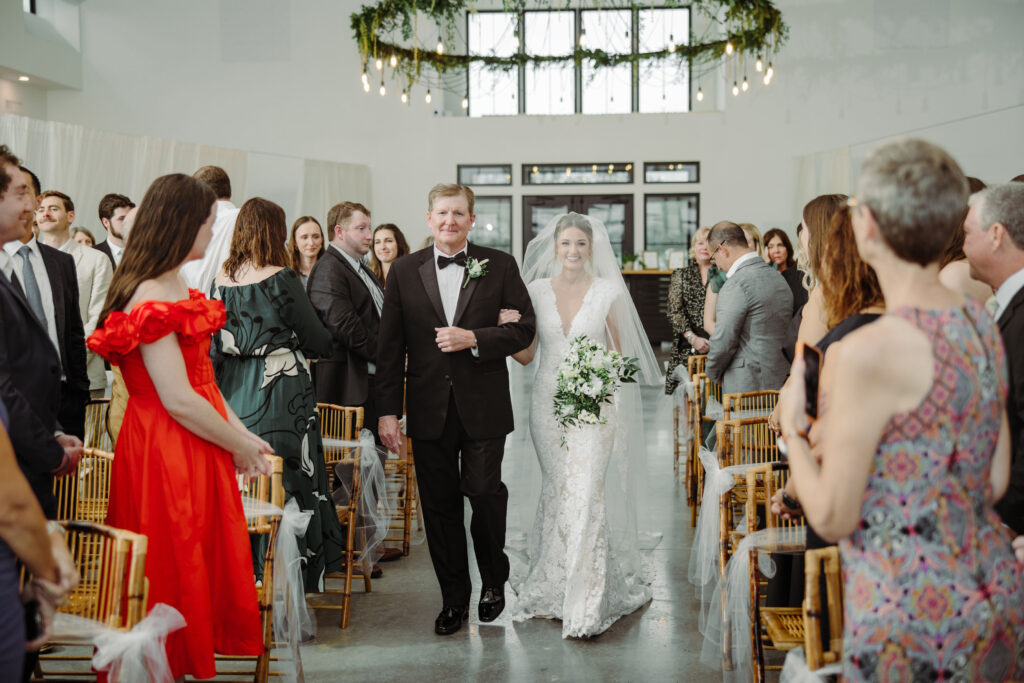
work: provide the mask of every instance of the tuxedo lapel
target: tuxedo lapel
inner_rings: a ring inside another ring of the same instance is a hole
[[[433,258],[433,249],[429,249],[430,256],[419,266],[418,270],[426,293],[443,325],[447,324],[440,292],[438,280]]]
[[[52,261],[52,257],[44,249],[40,249],[40,254],[42,258],[51,290],[55,321],[58,329],[57,330],[58,339],[63,339],[64,333],[63,319],[65,288],[66,284],[59,279],[58,266]]]
[[[33,324],[37,325],[42,333],[48,338],[48,333],[45,327],[45,322],[40,321],[32,311],[22,291],[11,282],[0,272],[0,287],[6,287],[10,292],[13,298],[17,300],[24,310],[25,316],[30,322],[29,324]]]
[[[1009,323],[1012,317],[1016,308],[1024,304],[1024,288],[1021,288],[1013,297],[998,321],[999,330],[1004,330]]]
[[[455,313],[454,313],[452,325],[457,326],[468,305],[468,304],[474,293],[480,278],[468,278],[468,267],[466,273],[463,277],[463,282],[460,291]],[[467,245],[466,253],[468,258],[475,258],[471,246]]]

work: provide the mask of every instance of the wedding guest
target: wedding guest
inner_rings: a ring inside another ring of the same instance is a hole
[[[797,266],[791,241],[785,232],[777,228],[773,228],[764,234],[764,241],[768,260],[785,279],[793,296],[793,311],[794,315],[807,301],[809,292],[803,287],[803,273]]]
[[[216,196],[216,216],[213,226],[213,236],[201,259],[194,260],[185,264],[181,271],[187,285],[206,295],[210,292],[210,288],[216,275],[220,270],[230,251],[235,222],[239,209],[231,202],[232,186],[227,172],[221,167],[209,165],[200,168],[192,176],[210,187]]]
[[[113,273],[109,260],[102,254],[94,249],[83,246],[70,237],[70,226],[75,216],[75,208],[71,198],[62,192],[51,190],[40,194],[36,211],[36,222],[39,227],[42,244],[69,254],[74,258],[78,284],[78,302],[85,335],[90,335],[99,323],[99,317]],[[89,388],[94,397],[102,397],[106,387],[106,375],[103,360],[93,353],[87,351],[87,370],[89,378]],[[73,292],[65,290],[65,296],[72,296]]]
[[[740,223],[739,225],[742,229],[746,238],[747,244],[750,249],[757,252],[758,256],[763,260],[767,260],[764,251],[764,243],[759,230],[754,224],[748,223]]]
[[[965,227],[962,225],[955,231],[940,260],[940,281],[948,288],[962,293],[975,299],[980,303],[984,304],[993,296],[993,289],[987,283],[975,278],[964,251]],[[967,177],[969,190],[972,195],[985,189],[986,185],[977,178]]]
[[[126,195],[112,193],[106,195],[101,199],[98,209],[98,215],[102,225],[107,233],[107,239],[94,247],[107,255],[115,270],[123,255],[124,243],[127,234],[124,228],[124,223],[128,214],[135,205]]]
[[[703,327],[704,302],[711,262],[707,239],[711,227],[701,227],[695,232],[690,252],[691,261],[686,267],[677,269],[672,273],[667,305],[668,317],[674,333],[672,353],[666,370],[665,394],[673,394],[679,382],[674,372],[677,367],[685,368],[691,352],[702,354],[707,353],[709,347],[708,340],[710,336]]]
[[[941,285],[938,276],[941,253],[963,218],[969,187],[956,162],[942,149],[921,140],[903,139],[878,147],[863,162],[855,199],[851,199],[853,228],[860,255],[876,271],[888,313],[879,320],[846,335],[836,356],[835,373],[821,390],[831,405],[819,423],[822,459],[818,463],[807,440],[804,381],[788,383],[781,420],[794,486],[809,524],[826,540],[839,541],[844,577],[843,679],[855,681],[908,679],[933,680],[1022,680],[1024,667],[1024,578],[1011,546],[1011,536],[992,507],[1008,487],[1010,448],[1004,400],[1007,394],[1005,360],[996,324],[980,304]],[[806,364],[797,357],[791,374],[802,378]]]
[[[1009,391],[1007,403],[1011,449],[1011,473],[1008,491],[996,508],[1003,520],[1018,534],[1024,533],[1024,184],[1009,183],[984,190],[972,196],[970,209],[962,226],[965,232],[964,249],[969,261],[972,276],[995,290],[996,308],[994,314],[1006,349],[1009,372]]]
[[[404,235],[395,224],[385,223],[375,229],[373,235],[373,247],[370,253],[369,268],[377,277],[383,288],[386,284],[387,275],[392,263],[398,258],[411,252],[408,243]]]
[[[325,463],[315,397],[305,353],[318,358],[331,353],[331,337],[319,319],[296,272],[286,266],[289,257],[284,244],[287,230],[283,208],[263,198],[252,198],[243,204],[237,216],[230,254],[214,281],[213,298],[223,300],[228,319],[213,341],[224,359],[217,369],[217,382],[229,405],[245,427],[267,441],[285,462],[283,478],[286,500],[296,499],[301,510],[313,513],[304,537],[298,539],[307,592],[324,590],[324,572],[342,570],[345,539],[332,501]],[[253,555],[262,569],[262,554]]]
[[[162,601],[179,610],[188,625],[168,636],[166,646],[172,677],[209,678],[215,674],[214,653],[254,656],[263,652],[263,637],[246,523],[238,490],[238,475],[271,474],[266,456],[273,447],[246,429],[217,388],[209,355],[210,337],[226,322],[223,302],[207,300],[200,291],[188,289],[180,273],[182,263],[200,259],[210,241],[217,209],[215,193],[205,184],[181,173],[156,178],[144,196],[101,316],[102,326],[88,339],[89,346],[120,367],[130,396],[115,451],[106,524],[150,537],[145,571],[149,584],[147,608]]]
[[[75,227],[71,229],[71,237],[80,244],[87,247],[95,247],[95,238],[92,233],[92,232],[85,228],[81,227]]]
[[[324,251],[324,240],[322,228],[317,220],[311,216],[302,216],[293,223],[288,244],[288,252],[290,256],[290,266],[299,276],[303,285],[307,284],[310,271]]]

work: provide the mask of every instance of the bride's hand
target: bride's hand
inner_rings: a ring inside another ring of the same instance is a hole
[[[499,326],[510,323],[515,323],[520,321],[521,315],[519,311],[515,309],[502,308],[499,312],[498,323]]]

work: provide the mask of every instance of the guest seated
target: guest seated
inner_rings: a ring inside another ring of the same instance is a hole
[[[403,233],[396,225],[389,223],[378,225],[373,234],[373,245],[370,254],[369,265],[370,269],[377,277],[383,288],[386,284],[387,275],[392,263],[398,258],[410,253],[409,245]]]
[[[684,268],[677,269],[672,273],[667,305],[668,317],[674,331],[673,349],[666,372],[666,394],[673,394],[679,381],[674,372],[677,367],[685,367],[692,350],[701,355],[708,352],[709,347],[708,340],[710,336],[703,327],[704,302],[711,262],[707,239],[710,227],[702,227],[696,231],[690,251],[691,263]]]
[[[313,216],[302,216],[293,223],[288,244],[288,252],[290,256],[290,266],[294,272],[298,274],[304,287],[308,281],[310,271],[325,250],[323,232],[319,223]]]
[[[804,381],[790,381],[783,395],[781,422],[794,488],[809,523],[825,540],[839,541],[844,579],[843,679],[852,680],[915,680],[1021,680],[1024,670],[1024,580],[1007,532],[992,507],[1008,487],[1010,450],[1004,401],[1006,394],[1005,359],[996,324],[981,305],[943,287],[938,278],[940,254],[963,218],[969,187],[955,161],[942,150],[924,141],[903,139],[873,150],[862,166],[856,199],[851,199],[853,228],[861,258],[875,269],[889,314],[849,334],[835,354],[834,372],[821,389],[830,406],[819,422],[820,463],[808,441]],[[798,357],[791,368],[793,377],[803,377],[806,363]]]

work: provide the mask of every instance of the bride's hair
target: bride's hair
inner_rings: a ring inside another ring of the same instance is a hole
[[[572,227],[578,228],[586,234],[590,242],[593,243],[594,236],[592,226],[585,216],[574,212],[570,212],[562,217],[556,224],[554,232],[555,241],[565,229]]]

